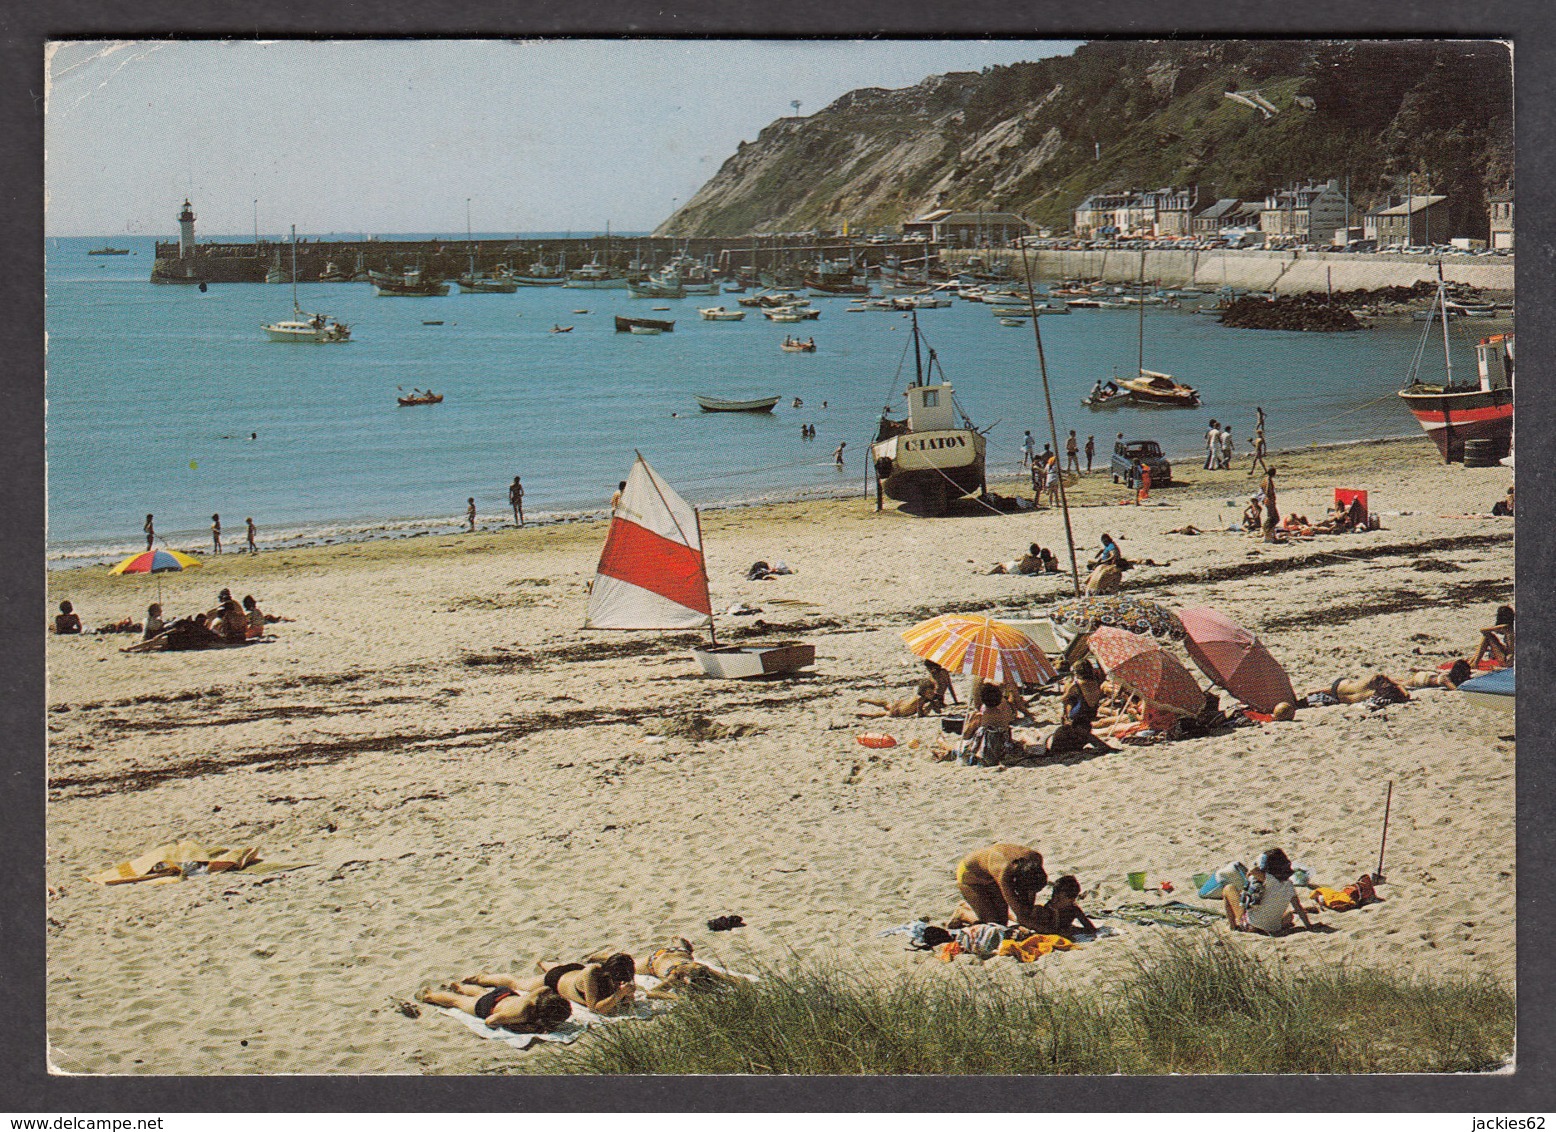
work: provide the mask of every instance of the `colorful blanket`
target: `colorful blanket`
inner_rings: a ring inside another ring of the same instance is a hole
[[[1133,923],[1181,928],[1192,928],[1209,926],[1224,918],[1221,914],[1194,907],[1179,901],[1172,901],[1162,904],[1135,903],[1122,905],[1096,913],[1096,917],[1109,917]]]
[[[238,849],[208,848],[197,842],[187,840],[159,846],[139,856],[87,877],[91,881],[105,885],[136,883],[172,883],[191,875],[241,870],[248,874],[282,871],[305,866],[262,861],[256,846]]]

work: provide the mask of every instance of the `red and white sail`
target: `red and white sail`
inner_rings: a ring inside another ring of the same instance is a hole
[[[712,626],[712,611],[696,513],[639,455],[615,511],[593,584],[585,624],[590,629],[700,629]]]

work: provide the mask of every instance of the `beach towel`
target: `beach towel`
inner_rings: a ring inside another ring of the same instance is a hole
[[[1121,905],[1114,909],[1105,909],[1095,914],[1096,917],[1110,917],[1133,923],[1181,928],[1194,928],[1210,926],[1225,917],[1220,914],[1191,906],[1179,901],[1172,901],[1162,904],[1137,903]]]
[[[1058,935],[1036,934],[1021,940],[1006,940],[999,945],[995,955],[1004,956],[1013,955],[1022,963],[1034,962],[1039,958],[1053,951],[1065,951],[1075,949],[1076,945],[1069,939]]]
[[[139,856],[98,873],[88,875],[87,879],[103,885],[114,885],[132,883],[166,883],[179,881],[186,876],[240,870],[248,874],[275,872],[299,868],[305,865],[261,861],[257,847],[238,849],[208,848],[197,842],[186,840],[159,846]]]

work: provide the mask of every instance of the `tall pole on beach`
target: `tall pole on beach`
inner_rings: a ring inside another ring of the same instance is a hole
[[[1046,408],[1050,425],[1052,449],[1057,458],[1059,446],[1040,328],[1040,322],[1035,303],[1035,288],[1027,245],[1021,244],[1021,254],[1029,305],[1029,313],[1033,329]],[[1058,477],[1060,499],[1075,591],[1077,598],[1082,594],[1075,546],[1062,471]]]

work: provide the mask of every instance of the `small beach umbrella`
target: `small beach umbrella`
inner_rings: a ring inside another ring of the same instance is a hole
[[[1204,706],[1204,694],[1187,668],[1151,638],[1117,628],[1104,626],[1092,632],[1088,639],[1088,649],[1112,678],[1151,703],[1186,716],[1197,716]]]
[[[1216,684],[1260,712],[1270,712],[1280,703],[1297,704],[1296,694],[1286,671],[1254,634],[1213,608],[1196,607],[1179,610],[1178,615],[1185,631],[1185,648],[1198,667]]]
[[[177,551],[168,549],[156,549],[133,554],[120,562],[109,571],[114,574],[158,574],[181,571],[188,567],[198,567],[203,564],[197,559]],[[161,586],[159,577],[158,582],[158,601],[161,602]]]
[[[1080,596],[1059,602],[1051,608],[1048,615],[1050,619],[1079,633],[1090,633],[1102,627],[1112,627],[1169,640],[1182,640],[1185,630],[1177,616],[1157,603],[1144,598],[1117,594]]]
[[[1043,651],[1028,637],[1017,629],[985,616],[946,614],[929,619],[900,633],[910,649],[917,656],[935,662],[950,671],[976,675],[990,682],[1003,683],[1008,676],[1028,685],[1045,683],[1056,678],[1056,672]]]

